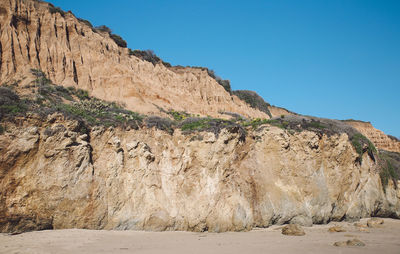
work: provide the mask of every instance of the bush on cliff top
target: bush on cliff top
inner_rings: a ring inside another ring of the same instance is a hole
[[[133,55],[145,61],[151,62],[154,66],[159,63],[161,63],[166,67],[171,67],[171,64],[167,62],[165,62],[156,55],[153,50],[147,49],[149,50],[133,50],[129,49],[129,54],[132,55]]]
[[[271,117],[272,117],[268,107],[270,106],[270,104],[264,101],[264,99],[255,92],[254,91],[244,90],[236,90],[232,93],[248,104],[253,108],[257,109],[267,114]]]
[[[190,117],[179,123],[178,127],[182,130],[184,134],[189,134],[194,132],[203,131],[210,132],[214,133],[217,137],[221,131],[221,130],[226,129],[232,133],[239,133],[240,137],[238,138],[243,141],[244,141],[247,133],[244,127],[240,123],[233,121],[227,120],[208,117],[206,118]]]
[[[59,13],[62,17],[65,17],[65,13],[67,13],[60,8],[59,7],[55,7],[53,4],[49,3],[49,10],[51,14]]]
[[[229,80],[223,80],[222,78],[215,74],[214,70],[206,68],[203,69],[206,69],[209,76],[216,80],[218,84],[220,84],[229,94],[233,94],[232,93],[230,82]]]
[[[94,31],[101,32],[109,34],[110,38],[120,47],[126,48],[127,46],[127,42],[120,36],[116,34],[113,34],[111,29],[108,27],[104,25],[102,25],[94,28]]]

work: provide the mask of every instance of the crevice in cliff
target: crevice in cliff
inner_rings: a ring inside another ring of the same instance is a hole
[[[14,43],[14,37],[12,34],[11,39],[11,51],[12,57],[13,69],[15,73],[16,71],[16,60],[15,56]]]
[[[71,50],[70,44],[70,40],[68,27],[66,24],[65,27],[66,37],[68,49]]]
[[[93,90],[93,86],[92,83],[93,82],[91,77],[89,74],[89,85],[91,90]]]
[[[65,80],[66,72],[66,57],[67,56],[63,55],[63,61],[62,59],[63,66],[63,70],[64,78]]]
[[[0,71],[1,73],[2,65],[2,44],[0,40]]]
[[[54,68],[53,62],[49,48],[47,48],[48,52],[48,62],[50,62],[50,64],[51,68],[55,69]]]
[[[37,24],[37,28],[35,40],[35,46],[36,56],[38,63],[39,67],[40,65],[40,56],[39,58],[40,52],[40,45],[41,29],[41,24],[40,19],[39,17]]]
[[[55,19],[54,27],[55,33],[56,38],[58,38],[57,26],[56,25],[57,20]]]
[[[30,47],[31,41],[29,29],[28,24],[26,24],[25,29],[26,35],[26,39],[27,41],[26,43],[27,57],[30,64],[31,62]],[[26,12],[26,17],[29,17],[29,14],[27,9]],[[30,25],[30,22],[29,23]]]
[[[74,81],[77,85],[78,83],[78,78],[76,66],[75,61],[73,61],[73,73]]]
[[[18,3],[16,0],[14,8],[14,12],[17,13],[18,11]],[[13,2],[11,1],[10,0],[10,5],[13,5],[11,3]]]
[[[26,46],[27,53],[28,61],[31,62],[30,49],[29,44],[29,40]]]
[[[18,34],[16,36],[17,42],[20,52],[21,56],[23,56],[23,54],[20,40]]]

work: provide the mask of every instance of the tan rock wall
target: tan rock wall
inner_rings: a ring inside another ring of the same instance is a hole
[[[293,112],[291,112],[283,108],[275,106],[270,106],[268,107],[271,113],[272,117],[279,117],[283,115],[293,115]]]
[[[184,136],[178,130],[172,135],[152,129],[124,131],[117,129],[94,128],[89,136],[78,134],[79,124],[54,116],[43,124],[33,118],[20,122],[18,127],[8,123],[6,133],[0,136],[0,194],[0,227],[2,232],[46,228],[67,228],[173,230],[209,231],[246,230],[253,227],[294,222],[306,225],[344,219],[355,219],[372,215],[400,217],[400,192],[391,185],[383,192],[374,162],[365,153],[361,167],[356,161],[357,155],[345,135],[328,137],[309,132],[291,134],[279,128],[270,126],[259,132],[250,132],[245,142],[239,141],[238,134],[224,131],[217,137],[209,133],[201,133],[203,140],[194,139],[192,135]]]

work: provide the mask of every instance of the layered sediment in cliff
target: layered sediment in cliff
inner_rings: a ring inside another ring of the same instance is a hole
[[[242,230],[284,223],[297,223],[305,225],[345,219],[352,220],[368,216],[384,216],[400,218],[400,193],[395,172],[388,167],[381,172],[374,148],[357,131],[341,122],[324,119],[297,116],[285,109],[269,106],[247,91],[241,93],[247,101],[260,105],[264,112],[255,109],[227,91],[203,68],[166,67],[163,63],[153,64],[129,54],[129,50],[118,46],[108,33],[96,31],[70,13],[65,13],[41,1],[17,0],[0,1],[0,83],[16,84],[0,90],[0,232],[22,232],[30,230],[68,228],[213,231]],[[109,103],[90,97],[82,91],[56,86],[47,80],[46,75],[56,84],[88,90],[92,95],[108,101],[120,101],[129,109],[143,114],[160,114],[160,108],[176,110],[167,113],[175,120],[140,115]],[[200,118],[196,114],[231,117],[235,120]],[[372,136],[366,135],[380,148],[386,148]],[[242,118],[269,118],[269,112],[274,116],[281,116],[272,120]]]
[[[47,3],[30,0],[6,0],[0,2],[0,79],[2,83],[18,81],[21,86],[27,84],[32,80],[30,73],[31,68],[42,70],[54,83],[66,86],[73,86],[90,91],[91,95],[110,101],[116,101],[126,104],[127,108],[143,114],[159,114],[161,108],[217,117],[224,111],[238,113],[247,117],[259,117],[268,118],[268,114],[252,108],[235,96],[230,94],[203,68],[168,68],[161,64],[153,64],[129,54],[129,50],[118,46],[108,33],[98,32],[86,23],[77,19],[72,13],[59,11]]]
[[[7,132],[0,136],[0,194],[0,229],[3,233],[52,228],[125,229],[214,231],[241,230],[289,222],[307,225],[314,223],[325,223],[331,220],[354,219],[367,216],[388,216],[398,218],[400,214],[400,192],[391,180],[386,187],[382,186],[375,162],[364,152],[361,165],[355,151],[346,134],[328,136],[306,131],[293,133],[277,127],[266,125],[262,128],[249,132],[245,140],[233,129],[225,129],[218,135],[206,132],[184,135],[178,130],[171,135],[164,131],[145,128],[127,131],[117,128],[94,127],[87,133],[81,133],[79,121],[65,120],[61,114],[52,114],[45,122],[34,115],[6,124]]]
[[[350,125],[356,129],[368,138],[377,148],[389,151],[400,153],[400,142],[397,138],[387,135],[383,132],[373,127],[371,123],[370,122],[366,122],[351,120],[346,120],[345,122]]]

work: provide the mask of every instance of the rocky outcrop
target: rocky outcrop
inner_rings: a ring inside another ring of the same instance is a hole
[[[361,247],[365,246],[365,243],[359,240],[360,239],[353,238],[355,239],[345,241],[335,242],[333,245],[337,247],[346,247],[350,246],[355,247]]]
[[[73,86],[90,91],[91,95],[110,101],[116,101],[126,104],[128,109],[145,114],[160,114],[158,107],[202,115],[220,116],[219,112],[234,112],[249,117],[256,117],[269,118],[268,114],[252,108],[235,96],[231,95],[208,74],[207,70],[200,68],[168,68],[161,64],[154,65],[129,54],[129,50],[118,46],[108,33],[97,32],[85,22],[79,20],[70,12],[59,11],[45,2],[30,0],[6,0],[0,2],[0,79],[2,83],[19,81],[20,86],[24,86],[32,80],[30,73],[30,68],[41,69],[54,83],[66,86]]]
[[[389,151],[400,153],[400,142],[397,138],[386,135],[385,133],[373,127],[371,123],[369,122],[358,121],[352,120],[346,120],[345,122],[355,128],[370,140],[377,148]]]
[[[267,125],[257,131],[248,130],[248,135],[245,141],[233,130],[224,129],[218,137],[211,133],[184,135],[177,129],[173,135],[155,129],[123,130],[116,128],[93,127],[88,133],[77,121],[63,119],[62,115],[54,114],[44,121],[32,115],[5,125],[6,132],[0,136],[0,231],[9,232],[51,228],[69,228],[209,231],[248,230],[254,227],[266,227],[272,224],[294,223],[304,225],[315,223],[325,223],[331,220],[353,220],[370,215],[400,217],[400,192],[390,181],[384,193],[374,161],[365,152],[361,165],[357,159],[358,155],[349,142],[346,134],[327,136],[307,131],[291,133],[277,127]],[[194,139],[193,135],[205,137]]]
[[[305,234],[305,233],[301,226],[297,224],[288,224],[282,228],[282,234],[286,235],[295,236],[304,236]]]

